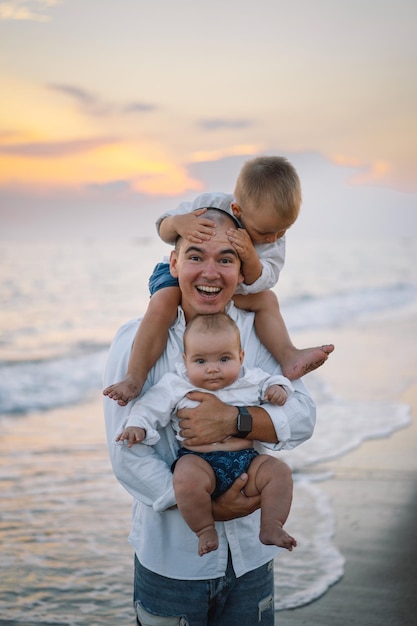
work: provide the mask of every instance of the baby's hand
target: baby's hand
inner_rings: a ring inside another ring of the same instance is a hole
[[[201,217],[206,211],[206,208],[202,208],[186,214],[173,216],[173,222],[178,235],[194,243],[201,243],[204,241],[208,241],[215,233],[216,224],[212,220]]]
[[[126,428],[120,433],[116,439],[116,441],[127,441],[129,449],[134,444],[140,443],[145,439],[146,435],[146,431],[142,428],[132,426]]]
[[[274,404],[281,406],[285,404],[287,398],[287,394],[285,390],[282,386],[278,385],[272,385],[265,391],[265,400]]]

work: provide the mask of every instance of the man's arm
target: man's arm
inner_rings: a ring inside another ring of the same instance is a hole
[[[177,411],[181,428],[180,435],[186,439],[184,444],[188,446],[196,446],[222,440],[229,436],[237,435],[237,423],[238,411],[236,407],[225,404],[211,393],[197,392],[187,394],[188,398],[200,403],[196,408]],[[264,441],[274,444],[278,443],[278,439],[274,425],[267,411],[261,407],[246,407],[252,416],[253,429],[247,438],[254,440]]]

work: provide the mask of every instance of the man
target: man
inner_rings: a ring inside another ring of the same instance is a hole
[[[219,549],[202,557],[198,557],[195,537],[176,508],[170,466],[175,459],[178,443],[170,425],[161,432],[161,440],[153,447],[139,444],[131,447],[114,443],[126,420],[130,410],[105,397],[105,414],[110,455],[116,477],[134,498],[132,530],[129,539],[135,550],[135,606],[138,622],[143,626],[233,626],[274,625],[272,559],[281,549],[259,543],[259,496],[247,498],[243,491],[248,475],[242,475],[229,490],[213,503],[213,512],[219,537]],[[232,218],[219,210],[211,210],[205,215],[217,223],[216,234],[208,241],[198,244],[180,238],[170,256],[171,273],[179,279],[182,298],[176,322],[171,328],[165,352],[149,374],[144,391],[168,371],[174,371],[176,363],[182,359],[183,345],[182,338],[186,323],[196,315],[226,311],[239,326],[247,367],[260,367],[271,373],[280,373],[281,369],[259,341],[253,328],[253,314],[235,308],[230,301],[237,285],[242,279],[239,257],[228,239],[227,230],[234,226]],[[195,392],[189,396],[200,403],[195,409],[184,409],[180,414],[182,433],[190,446],[208,443],[233,435],[264,442],[272,449],[291,448],[311,437],[315,421],[315,406],[301,380],[294,381],[295,392],[284,406],[248,407],[248,412],[239,411],[236,407],[225,405],[211,394]],[[118,332],[110,350],[104,384],[123,378],[126,370],[132,343],[137,327],[137,321],[124,325]]]

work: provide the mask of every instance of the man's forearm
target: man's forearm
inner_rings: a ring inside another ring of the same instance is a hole
[[[252,430],[247,436],[248,439],[262,441],[270,443],[278,443],[277,435],[272,421],[266,410],[259,406],[247,406],[246,408],[252,416]],[[237,432],[237,415],[233,421],[231,421],[231,428],[235,430],[230,434],[235,435]]]

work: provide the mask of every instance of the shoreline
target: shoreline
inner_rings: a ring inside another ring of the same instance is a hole
[[[336,521],[334,543],[345,558],[345,572],[343,577],[316,600],[304,606],[276,612],[276,624],[304,626],[344,626],[351,623],[361,626],[410,626],[414,624],[417,607],[416,583],[417,577],[417,536],[415,531],[417,513],[417,354],[413,340],[417,335],[417,317],[414,311],[403,311],[392,316],[382,315],[352,324],[351,328],[333,329],[331,339],[337,348],[320,373],[334,393],[357,400],[373,400],[402,403],[410,406],[411,424],[393,433],[387,438],[369,440],[354,450],[330,462],[314,465],[314,472],[331,472],[332,478],[319,484],[329,497]],[[297,335],[297,345],[315,345],[318,336],[316,332]]]

